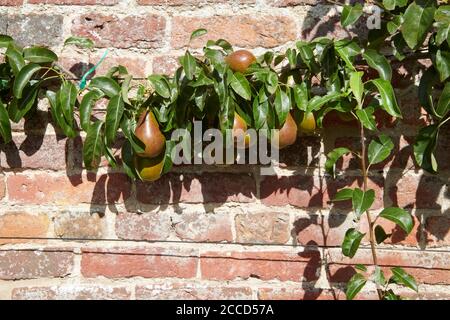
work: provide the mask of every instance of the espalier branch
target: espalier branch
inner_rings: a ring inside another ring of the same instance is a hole
[[[149,76],[147,85],[135,83],[125,67],[119,65],[110,69],[107,74],[91,78],[86,86],[69,81],[57,63],[58,56],[49,49],[41,47],[20,48],[9,35],[0,36],[0,48],[4,48],[4,62],[0,64],[0,134],[5,144],[12,140],[11,121],[16,123],[25,117],[32,117],[39,99],[46,96],[54,123],[70,138],[75,138],[82,131],[86,133],[83,148],[83,158],[86,169],[91,170],[99,166],[104,156],[112,167],[118,166],[118,159],[112,149],[119,138],[125,138],[121,153],[121,167],[133,179],[155,181],[172,168],[172,152],[177,143],[185,144],[187,140],[173,141],[169,136],[177,129],[193,130],[194,121],[200,121],[205,129],[216,128],[224,132],[230,129],[233,143],[241,139],[247,149],[253,142],[247,130],[267,131],[266,140],[275,138],[279,149],[294,144],[298,136],[311,134],[322,127],[327,113],[336,111],[343,121],[357,120],[360,127],[360,145],[357,150],[341,147],[328,153],[325,169],[334,178],[336,162],[343,156],[351,154],[359,160],[363,179],[361,188],[344,188],[337,193],[334,201],[352,201],[355,222],[366,218],[368,229],[365,234],[358,228],[348,229],[342,243],[342,253],[352,259],[366,233],[370,240],[374,268],[356,265],[358,271],[347,284],[347,298],[352,300],[369,281],[375,284],[380,299],[399,299],[390,284],[401,285],[417,291],[415,279],[399,267],[391,267],[392,275],[388,280],[377,262],[377,245],[390,237],[378,222],[383,218],[392,221],[408,234],[412,231],[414,223],[410,213],[398,207],[385,208],[375,217],[370,211],[375,199],[375,192],[368,187],[368,177],[372,166],[388,158],[395,146],[390,138],[378,130],[374,114],[381,111],[401,121],[402,116],[391,81],[392,76],[391,61],[408,59],[427,58],[433,63],[419,80],[418,99],[428,114],[428,125],[419,131],[414,143],[414,153],[417,164],[430,173],[437,173],[439,166],[434,155],[440,129],[450,121],[450,6],[434,0],[384,0],[376,5],[382,9],[380,29],[370,30],[366,40],[352,39],[333,40],[322,36],[309,42],[301,41],[281,54],[269,51],[257,57],[247,50],[236,50],[224,39],[206,41],[202,55],[194,55],[188,48],[179,60],[180,66],[173,77],[155,74]],[[356,23],[364,13],[362,4],[343,6],[341,24],[346,27]],[[73,37],[66,40],[65,45],[73,45],[89,50],[94,44],[87,38]],[[106,116],[102,119],[93,118],[93,109],[99,100],[107,100]],[[191,34],[191,40],[207,35],[207,30],[199,29]],[[366,136],[367,130],[378,137],[368,143]]]

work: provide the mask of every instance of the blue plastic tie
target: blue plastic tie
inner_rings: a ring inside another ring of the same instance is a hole
[[[102,56],[98,63],[86,72],[83,76],[79,84],[79,87],[81,90],[85,88],[86,87],[87,77],[96,70],[96,69],[103,61],[106,57],[109,51],[108,49],[107,49]]]

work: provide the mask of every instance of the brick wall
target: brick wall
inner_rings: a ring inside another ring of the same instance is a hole
[[[350,260],[342,256],[339,247],[346,229],[354,224],[349,214],[349,207],[332,207],[329,201],[340,187],[360,184],[356,159],[346,158],[338,165],[347,172],[334,181],[323,173],[324,153],[338,146],[359,146],[355,123],[344,123],[331,114],[326,118],[324,130],[315,136],[302,136],[298,142],[281,153],[282,164],[277,176],[262,177],[257,166],[179,166],[155,183],[133,183],[119,170],[108,168],[106,162],[96,173],[83,171],[81,157],[81,139],[68,140],[55,130],[43,104],[42,110],[26,121],[14,126],[14,142],[0,147],[0,237],[18,237],[13,240],[0,239],[0,298],[27,299],[45,298],[156,299],[194,298],[239,299],[321,299],[346,298],[341,289],[352,274],[351,263],[371,264],[371,259],[366,240],[356,257]],[[347,34],[339,27],[331,9],[320,1],[307,0],[0,0],[0,33],[8,33],[24,44],[45,44],[61,54],[61,64],[78,76],[98,61],[106,47],[110,52],[99,73],[116,64],[125,65],[138,79],[152,73],[171,73],[191,31],[199,27],[207,27],[210,38],[226,38],[237,46],[254,49],[257,54],[265,48],[278,49],[295,41],[321,35],[342,37]],[[393,232],[392,242],[382,245],[378,255],[382,268],[399,264],[420,281],[420,294],[403,293],[410,298],[450,298],[450,218],[449,163],[450,132],[443,130],[437,154],[441,167],[440,175],[426,175],[414,165],[410,143],[425,119],[417,103],[413,75],[428,61],[414,62],[396,65],[394,79],[404,118],[400,123],[382,116],[378,117],[379,126],[391,136],[396,145],[393,156],[372,170],[370,185],[377,192],[376,209],[395,204],[411,210],[417,222],[414,231],[408,237],[386,222],[385,229]],[[62,42],[70,35],[88,36],[96,40],[97,48],[89,53],[68,48],[62,50]],[[368,287],[360,298],[376,298],[374,288]],[[200,48],[205,38],[192,44]],[[42,238],[38,240],[19,239],[24,237]],[[43,239],[60,238],[66,241]]]

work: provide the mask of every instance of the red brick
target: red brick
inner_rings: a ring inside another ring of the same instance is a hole
[[[62,170],[66,169],[67,153],[68,155],[67,142],[69,140],[53,135],[28,135],[13,136],[13,141],[5,145],[0,146],[0,161],[3,165],[4,168],[17,169],[25,168],[55,170]]]
[[[115,228],[117,236],[122,239],[139,240],[163,240],[168,238],[170,234],[171,226],[170,216],[166,213],[161,213],[146,213],[142,214],[132,213],[122,213],[117,216],[116,221]]]
[[[133,48],[132,47],[145,49],[152,48],[160,48],[163,44],[163,39],[165,34],[166,21],[162,16],[151,14],[136,16],[128,16],[121,18],[115,15],[106,15],[95,13],[91,13],[76,18],[73,22],[72,33],[75,35],[88,37],[92,39],[97,47]]]
[[[21,6],[23,4],[23,0],[0,0],[0,6]]]
[[[397,98],[399,106],[401,110],[403,118],[401,119],[402,124],[406,124],[415,126],[420,127],[430,124],[427,113],[421,106],[418,99],[415,87],[413,89],[401,94],[397,94]]]
[[[268,5],[276,7],[290,7],[304,5],[314,5],[325,2],[322,0],[268,0],[267,3]]]
[[[191,32],[199,28],[206,28],[210,32],[205,36],[191,42],[191,46],[196,47],[202,47],[208,39],[216,40],[220,38],[226,39],[233,45],[241,47],[264,47],[268,48],[277,46],[296,39],[296,27],[294,21],[287,17],[272,15],[240,15],[235,16],[192,17],[174,17],[172,23],[172,38],[171,43],[174,48],[179,48],[183,47],[188,43]]]
[[[136,299],[141,300],[248,300],[252,299],[252,290],[248,287],[229,286],[193,283],[169,283],[166,282],[162,283],[136,286]]]
[[[95,285],[75,284],[63,284],[63,285],[47,287],[24,287],[14,288],[12,292],[12,299],[15,300],[129,300],[131,296],[131,293],[129,289],[125,287],[115,286]]]
[[[11,250],[7,251],[0,251],[0,279],[7,280],[14,280],[25,279],[63,277],[69,274],[72,271],[74,254],[72,252],[54,251],[50,251],[50,249],[46,249],[46,251],[33,251],[24,249],[15,251]]]
[[[200,7],[204,5],[211,4],[217,4],[217,3],[221,4],[225,4],[229,2],[229,0],[139,0],[136,2],[140,5],[151,5],[160,6],[158,5],[174,6],[191,5],[196,7]],[[255,3],[256,0],[237,0],[239,1],[234,1],[240,4],[251,4]]]
[[[271,212],[269,213],[243,214],[236,215],[235,220],[237,242],[248,243],[286,243],[289,239],[290,235],[289,214],[281,213]]]
[[[303,136],[298,138],[295,144],[287,147],[280,151],[280,167],[299,166],[305,166],[314,167],[319,165],[320,158],[321,138],[314,136]]]
[[[166,75],[173,76],[180,65],[178,59],[178,57],[174,56],[157,56],[153,58],[152,66],[154,75],[155,74],[162,74]]]
[[[114,249],[100,249],[85,249],[82,254],[81,269],[82,275],[89,278],[93,277],[102,276],[109,278],[125,278],[134,277],[157,278],[166,277],[189,278],[195,277],[197,271],[198,255],[196,251],[188,249],[162,248],[158,248],[138,249],[134,248]]]
[[[307,217],[301,217],[294,222],[294,229],[293,231],[296,236],[297,243],[304,245],[335,246],[341,246],[346,231],[355,225],[352,221],[353,216],[349,215],[331,213],[327,216],[311,215]]]
[[[169,173],[152,183],[137,182],[137,197],[138,201],[148,204],[189,203],[213,203],[236,202],[252,202],[256,193],[255,184],[252,176],[243,174],[225,173],[184,174]]]
[[[118,3],[118,0],[28,0],[29,5],[30,4],[48,4],[67,5],[113,5]]]
[[[92,203],[96,204],[117,203],[122,202],[130,196],[131,185],[127,176],[123,174],[113,173],[100,175],[97,180],[95,174],[71,176],[62,176],[40,172],[33,174],[18,173],[8,177],[7,184],[8,192],[10,201],[28,204],[56,204],[60,205],[69,204]]]
[[[442,188],[444,189],[444,193],[448,191],[448,187],[445,181],[438,176],[432,176],[424,175],[420,176],[412,175],[405,175],[396,180],[391,182],[387,188],[388,193],[394,205],[405,208],[434,209],[440,209],[446,199],[438,198]]]
[[[0,175],[0,200],[2,200],[5,196],[6,186],[5,181],[5,177],[4,175]]]
[[[232,252],[207,252],[202,254],[200,260],[201,275],[203,279],[220,280],[226,280],[256,278],[263,280],[268,280],[277,279],[283,281],[300,281],[304,279],[307,281],[317,280],[320,268],[320,255],[318,251],[296,254],[298,253],[274,252]]]
[[[426,218],[424,230],[425,234],[425,239],[428,247],[446,246],[450,245],[450,216],[431,216]]]
[[[345,299],[345,294],[341,291],[337,290],[333,291],[330,289],[321,289],[317,288],[305,289],[297,287],[285,287],[281,288],[260,288],[258,291],[258,299],[263,300],[340,300]]]
[[[86,211],[64,211],[59,213],[54,219],[54,231],[56,236],[63,238],[99,239],[102,238],[106,231],[106,222],[100,213],[93,213]]]
[[[35,237],[39,238],[46,237],[50,221],[47,216],[43,214],[35,215],[25,212],[7,212],[4,214],[0,215],[0,237],[22,237],[31,238]],[[6,243],[10,243],[29,242],[34,240],[20,239],[0,239],[0,245]]]
[[[228,213],[224,214],[220,213],[215,214],[211,213],[204,214],[200,213],[183,213],[178,219],[174,218],[173,224],[176,234],[180,239],[192,241],[206,241],[219,242],[223,241],[230,242],[233,240],[231,220]]]
[[[150,58],[142,56],[136,56],[128,54],[128,52],[126,56],[121,56],[117,54],[112,54],[110,53],[104,61],[100,65],[96,71],[96,74],[103,75],[107,73],[111,67],[119,65],[126,67],[129,73],[135,78],[145,78],[148,74],[147,65],[151,64],[150,63]],[[95,65],[100,59],[103,54],[103,52],[100,53],[102,54],[98,54],[92,58],[92,63]]]

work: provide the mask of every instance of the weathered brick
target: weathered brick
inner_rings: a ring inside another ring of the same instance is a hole
[[[190,5],[194,6],[199,7],[209,4],[216,4],[227,3],[230,1],[226,0],[139,0],[136,2],[140,5],[153,5],[157,6],[161,5],[174,6]],[[255,3],[256,0],[239,0],[234,2],[241,4],[251,4]]]
[[[280,151],[280,167],[299,166],[308,166],[313,167],[318,166],[320,158],[321,138],[314,136],[303,136],[298,138],[296,143]]]
[[[259,15],[255,16],[249,15],[238,15],[236,16],[191,17],[178,16],[173,18],[172,27],[171,43],[174,48],[179,48],[183,47],[188,43],[191,32],[199,28],[207,28],[210,32],[205,36],[192,42],[191,46],[198,47],[202,47],[207,39],[216,40],[220,38],[226,38],[231,44],[242,47],[274,47],[296,39],[296,29],[294,21],[287,17],[272,15]]]
[[[129,289],[125,287],[101,285],[69,284],[63,284],[63,285],[47,287],[24,287],[14,288],[12,292],[12,299],[15,300],[127,300],[131,298],[131,293]]]
[[[139,240],[163,240],[169,238],[171,227],[170,216],[166,213],[155,212],[157,213],[146,213],[142,214],[132,213],[122,213],[117,216],[116,221],[115,228],[117,236],[122,239]]]
[[[102,238],[105,232],[106,226],[106,220],[97,213],[92,213],[84,211],[63,211],[58,213],[54,219],[54,231],[56,236],[63,238],[70,238],[93,239]]]
[[[326,216],[313,215],[298,218],[294,223],[294,228],[293,233],[295,234],[297,242],[302,245],[336,246],[340,246],[348,229],[354,226],[351,215],[347,215],[334,213],[331,213]]]
[[[232,231],[231,220],[228,214],[219,213],[215,214],[211,213],[204,214],[200,213],[184,213],[178,217],[174,217],[173,225],[176,234],[180,239],[194,241],[206,241],[219,242],[223,241],[230,242],[233,240]]]
[[[50,223],[46,214],[39,214],[37,215],[26,212],[6,212],[0,216],[0,237],[22,237],[26,238],[41,237],[46,237],[48,228]],[[0,239],[0,245],[6,243],[13,243],[33,241],[34,240],[20,239]]]
[[[152,72],[155,74],[162,74],[172,76],[174,75],[177,69],[180,65],[178,59],[178,57],[174,56],[157,56],[153,58],[152,67],[153,68]]]
[[[28,0],[28,3],[33,4],[48,4],[67,5],[113,5],[118,3],[118,0]]]
[[[35,169],[62,170],[66,169],[67,149],[67,140],[54,135],[45,135],[41,136],[37,135],[15,135],[10,143],[0,146],[0,165],[5,168],[15,169],[28,168]]]
[[[21,45],[58,45],[62,40],[62,32],[63,16],[55,13],[49,14],[36,14],[19,14],[18,15],[12,14],[0,15],[0,29],[5,29],[1,25],[3,23],[8,26],[7,33],[15,39],[15,41]]]
[[[108,56],[96,70],[96,75],[103,75],[107,73],[111,67],[119,65],[126,67],[129,73],[135,78],[145,78],[149,73],[148,66],[150,63],[150,58],[142,56],[137,56],[130,54],[123,56],[115,54],[108,54]],[[92,63],[95,65],[100,60],[102,53],[97,55],[92,58]]]
[[[278,7],[290,7],[304,5],[314,5],[325,2],[322,0],[268,0],[267,3],[268,5]]]
[[[0,175],[0,200],[2,200],[5,196],[6,187],[5,180],[5,176],[1,174]]]
[[[247,300],[252,299],[252,291],[250,287],[221,286],[207,284],[187,283],[169,283],[165,282],[163,283],[153,284],[138,286],[136,288],[136,299],[141,300],[229,300]]]
[[[19,250],[15,251],[0,251],[0,279],[7,280],[31,279],[35,278],[56,277],[63,277],[69,274],[72,271],[74,254],[70,251],[51,251],[47,249],[43,251]]]
[[[138,201],[148,204],[187,203],[223,203],[228,201],[235,202],[252,202],[256,193],[256,187],[252,176],[244,174],[223,173],[185,174],[169,173],[152,183],[137,182],[136,186],[137,190],[137,197]]]
[[[63,176],[45,173],[44,172],[32,174],[18,173],[8,177],[7,184],[8,192],[10,201],[31,204],[57,204],[61,205],[68,204],[91,203],[98,204],[115,203],[122,202],[130,196],[131,185],[126,175],[117,173],[113,173],[101,175],[96,179],[95,174],[71,176]]]
[[[132,249],[102,249],[87,249],[83,250],[81,265],[81,271],[84,276],[89,278],[93,277],[102,276],[109,278],[126,278],[138,276],[148,278],[175,277],[178,278],[192,278],[196,275],[198,259],[198,254],[196,250],[188,249],[164,248]]]
[[[345,295],[340,291],[328,289],[305,289],[297,287],[285,287],[281,288],[262,288],[258,289],[258,299],[263,300],[340,300],[345,299]]]
[[[23,4],[23,0],[0,0],[0,6],[21,6]]]
[[[245,214],[236,215],[235,220],[237,241],[245,243],[286,243],[289,239],[290,235],[289,214],[281,213],[271,212],[269,213]]]
[[[90,13],[76,18],[73,22],[72,33],[75,35],[88,37],[95,41],[96,47],[105,47],[128,48],[134,47],[139,48],[158,48],[162,46],[166,22],[162,16],[151,14],[136,16],[131,15],[121,18],[115,15],[106,15],[95,13]]]
[[[444,195],[448,191],[448,186],[445,181],[438,176],[432,176],[424,175],[420,176],[414,175],[404,175],[397,180],[391,181],[388,187],[386,187],[389,195],[394,205],[404,208],[434,209],[440,209],[444,203],[445,199],[439,196],[443,188]]]
[[[256,278],[264,280],[278,279],[282,281],[299,281],[303,280],[310,281],[317,279],[320,267],[320,256],[319,252],[298,253],[274,252],[232,252],[207,252],[202,254],[200,260],[201,275],[203,279],[222,280],[226,280]]]
[[[447,246],[450,245],[450,216],[446,215],[447,216],[431,216],[426,218],[424,229],[425,235],[425,240],[427,244],[427,247]]]

